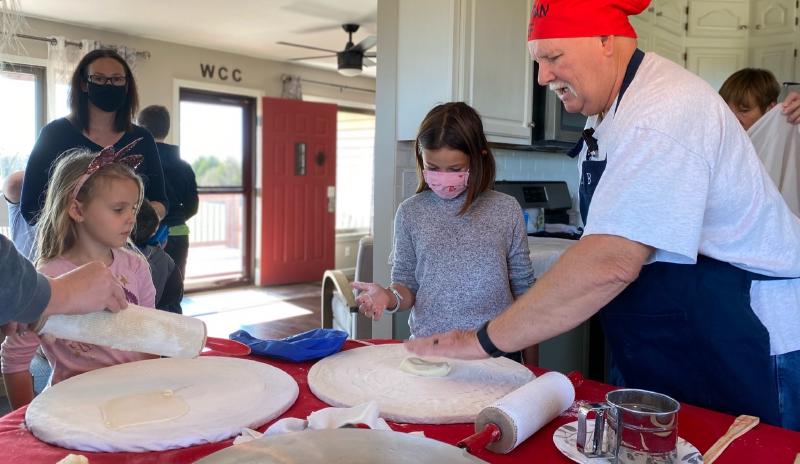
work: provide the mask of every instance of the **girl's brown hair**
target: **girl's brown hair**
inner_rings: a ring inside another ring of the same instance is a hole
[[[124,103],[116,112],[114,122],[114,129],[121,132],[129,132],[132,128],[132,123],[138,110],[138,91],[134,76],[128,64],[117,52],[107,49],[98,49],[88,53],[81,59],[72,75],[69,94],[69,103],[71,112],[70,119],[79,130],[87,130],[89,126],[88,93],[83,91],[82,85],[86,83],[89,76],[88,69],[91,63],[101,58],[110,58],[119,62],[124,69],[126,80],[126,98]]]
[[[63,153],[54,164],[42,211],[38,223],[36,239],[37,249],[35,264],[40,266],[70,250],[76,244],[78,237],[75,223],[68,213],[73,199],[73,191],[97,153],[79,147]],[[130,179],[137,183],[139,190],[139,198],[136,209],[142,203],[144,188],[141,178],[129,167],[120,163],[110,163],[100,168],[85,181],[74,200],[85,203],[92,199],[97,187],[112,179]]]
[[[752,101],[759,107],[762,113],[766,113],[771,105],[777,103],[781,88],[773,73],[768,70],[753,68],[746,68],[732,74],[723,84],[718,92],[726,103],[741,106],[749,105]]]
[[[485,136],[481,119],[477,112],[470,106],[462,102],[451,102],[438,105],[427,114],[420,126],[414,145],[417,163],[418,188],[416,194],[430,188],[425,181],[423,175],[424,166],[422,155],[423,151],[447,148],[460,151],[469,157],[469,177],[465,201],[458,214],[463,215],[470,207],[481,193],[493,188],[496,172],[495,161]]]

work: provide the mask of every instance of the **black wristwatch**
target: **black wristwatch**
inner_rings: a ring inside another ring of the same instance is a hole
[[[488,326],[491,321],[487,321],[477,332],[477,337],[480,344],[484,351],[489,355],[494,358],[506,355],[507,353],[497,348],[495,344],[491,340],[488,334]]]

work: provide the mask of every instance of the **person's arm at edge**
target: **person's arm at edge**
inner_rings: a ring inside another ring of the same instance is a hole
[[[488,334],[491,341],[502,351],[511,352],[536,344],[572,329],[593,315],[618,295],[637,278],[642,267],[654,250],[650,247],[621,237],[608,235],[592,235],[584,238],[565,252],[549,271],[545,273],[527,293],[517,300],[488,326]],[[407,348],[416,354],[443,356],[466,359],[480,359],[488,356],[479,343],[475,331],[456,331],[445,334],[416,339],[405,343]]]
[[[199,205],[199,197],[195,174],[190,165],[187,163],[185,164],[186,170],[186,174],[188,181],[185,201],[183,202],[186,219],[187,220],[196,215]]]

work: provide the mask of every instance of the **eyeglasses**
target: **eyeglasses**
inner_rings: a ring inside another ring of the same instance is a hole
[[[87,80],[91,83],[98,85],[106,85],[110,82],[114,86],[122,86],[126,85],[127,81],[126,76],[115,76],[109,77],[101,75],[89,75]]]

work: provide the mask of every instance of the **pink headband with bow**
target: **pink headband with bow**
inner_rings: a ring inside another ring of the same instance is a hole
[[[133,148],[143,138],[138,138],[115,153],[113,145],[106,147],[95,156],[89,164],[85,172],[77,183],[73,191],[72,198],[76,199],[80,190],[88,179],[101,168],[109,164],[116,163],[124,164],[132,169],[136,169],[143,160],[143,156],[135,154],[131,155],[128,154]]]

